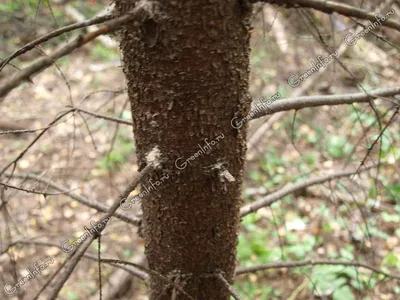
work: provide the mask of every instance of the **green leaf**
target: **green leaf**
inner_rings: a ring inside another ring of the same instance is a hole
[[[370,229],[369,230],[371,235],[382,239],[386,239],[390,236],[388,234],[374,227],[370,227]]]
[[[334,291],[333,298],[335,300],[351,300],[355,299],[354,295],[351,290],[349,286],[344,285]]]
[[[394,185],[388,186],[388,189],[393,196],[397,199],[400,199],[400,184],[398,184]]]
[[[122,111],[121,116],[122,119],[132,121],[132,116],[131,111],[127,110],[123,110],[125,111]]]
[[[132,251],[130,250],[124,250],[123,252],[123,256],[126,258],[128,258],[132,256]]]
[[[327,146],[327,150],[329,155],[335,158],[340,158],[344,156],[345,154],[350,152],[352,148],[352,146],[347,144],[347,140],[345,136],[332,136],[328,139]]]
[[[71,291],[69,292],[68,293],[68,298],[72,300],[78,300],[79,298],[79,296],[78,295]]]
[[[386,212],[382,212],[381,215],[382,218],[384,222],[391,223],[389,222],[395,223],[399,223],[400,221],[400,215],[398,214],[390,214]]]
[[[250,178],[254,181],[259,181],[261,179],[261,175],[260,172],[252,171],[250,174]]]
[[[341,250],[340,248],[340,253],[342,257],[343,258],[347,260],[352,260],[354,259],[354,255],[353,254],[350,250],[343,248]]]
[[[391,252],[384,258],[383,263],[391,267],[396,267],[399,263],[400,262],[397,256],[392,252]]]
[[[393,289],[394,293],[399,294],[400,294],[400,286],[395,286]]]

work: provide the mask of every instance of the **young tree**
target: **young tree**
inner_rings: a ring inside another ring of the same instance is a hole
[[[146,165],[146,156],[155,149],[160,153],[161,167],[146,180],[160,183],[155,190],[143,198],[143,233],[150,268],[180,284],[186,292],[196,299],[229,299],[229,291],[216,275],[222,274],[227,281],[232,282],[235,267],[240,195],[246,145],[245,126],[237,130],[231,126],[231,119],[238,115],[245,116],[251,107],[248,89],[249,65],[249,10],[236,0],[224,1],[190,0],[186,1],[165,1],[156,7],[155,18],[147,20],[139,29],[134,23],[126,26],[121,37],[121,46],[134,124],[134,132],[140,169]],[[151,299],[170,299],[175,290],[154,276],[151,285]],[[137,1],[116,1],[116,10],[121,15],[133,9]],[[160,176],[169,176],[168,180],[161,181]]]
[[[117,0],[114,14],[95,18],[58,29],[30,43],[0,63],[0,71],[13,59],[46,41],[63,33],[95,24],[106,23],[99,29],[79,37],[54,53],[35,62],[0,85],[0,101],[13,89],[39,72],[50,66],[57,60],[101,35],[120,29],[119,36],[133,119],[133,130],[140,173],[110,207],[98,201],[92,201],[40,176],[8,173],[49,128],[56,126],[61,119],[71,114],[82,113],[132,126],[131,122],[99,114],[71,105],[44,128],[37,130],[12,130],[6,133],[40,132],[17,157],[0,170],[0,176],[35,180],[63,193],[85,205],[105,213],[98,223],[107,223],[112,216],[133,225],[138,225],[145,241],[145,250],[150,268],[131,264],[151,276],[151,299],[229,299],[230,295],[238,298],[231,286],[235,276],[237,235],[240,218],[269,205],[287,195],[336,178],[349,176],[359,171],[345,171],[327,175],[284,187],[240,209],[240,196],[246,149],[246,122],[267,114],[308,107],[366,102],[375,112],[373,101],[381,96],[391,102],[394,112],[368,150],[367,156],[400,111],[398,98],[388,98],[400,94],[400,87],[353,94],[281,99],[261,109],[257,107],[251,110],[251,99],[249,95],[249,48],[251,7],[243,0],[216,1],[194,0],[179,1]],[[308,0],[280,1],[270,0],[265,2],[299,6],[371,21],[378,16],[353,7],[332,1]],[[63,286],[93,241],[100,236],[104,227],[75,249],[44,286],[35,299],[62,269],[48,299],[56,299]],[[240,274],[266,269],[324,264],[362,267],[391,278],[399,278],[375,267],[357,262],[307,260],[249,267],[236,270]],[[142,218],[116,211],[140,182],[142,186]],[[11,185],[1,181],[2,190],[8,188],[48,196],[47,189],[43,192]],[[400,31],[400,24],[391,19],[380,25]],[[99,249],[97,259],[114,265],[127,262],[101,258]],[[2,192],[1,206],[5,213],[7,202]],[[321,35],[316,34],[326,51]],[[339,66],[347,70],[338,59]]]

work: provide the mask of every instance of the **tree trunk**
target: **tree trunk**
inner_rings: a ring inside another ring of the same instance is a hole
[[[223,283],[209,275],[220,272],[232,283],[236,261],[236,252],[241,183],[246,148],[245,126],[237,130],[230,125],[234,117],[247,115],[250,107],[250,99],[248,91],[249,61],[249,10],[242,6],[238,0],[220,1],[204,0],[160,1],[164,18],[160,21],[148,20],[139,29],[135,24],[129,25],[121,33],[121,47],[133,118],[139,169],[145,168],[147,154],[157,146],[161,154],[162,168],[153,172],[142,187],[143,231],[146,253],[150,268],[171,279],[195,299],[229,299],[229,293]],[[151,277],[151,299],[171,299],[175,293],[177,299],[188,299],[156,276]],[[116,2],[117,14],[129,12],[137,1],[121,0]]]

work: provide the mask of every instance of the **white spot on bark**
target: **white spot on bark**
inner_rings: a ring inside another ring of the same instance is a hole
[[[230,172],[229,172],[224,163],[219,162],[214,165],[210,168],[216,171],[220,182],[222,185],[224,191],[227,191],[227,186],[226,188],[227,183],[231,183],[236,181],[236,180]]]
[[[146,158],[147,164],[152,165],[156,168],[160,167],[161,164],[160,163],[161,153],[157,145],[155,146],[154,146],[152,150],[146,155]]]
[[[235,182],[235,178],[231,175],[229,171],[225,169],[226,170],[222,170],[219,175],[223,182],[224,182],[224,178],[225,179],[229,182]]]

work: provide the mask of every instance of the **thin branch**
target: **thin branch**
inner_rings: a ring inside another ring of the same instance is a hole
[[[327,105],[331,106],[344,104],[361,103],[369,102],[381,97],[391,97],[400,94],[400,87],[395,88],[390,88],[378,89],[368,92],[368,94],[364,93],[359,93],[336,95],[320,95],[289,98],[274,101],[274,102],[268,105],[261,105],[252,110],[243,120],[253,120],[263,116],[272,114],[277,112],[286,111],[294,109],[298,110],[309,107],[315,107]],[[400,99],[395,99],[394,103],[400,104]]]
[[[83,35],[78,36],[76,39],[51,55],[47,56],[24,69],[6,83],[0,86],[0,101],[11,91],[25,81],[30,81],[31,77],[42,71],[52,65],[58,59],[69,54],[79,48],[101,35],[107,34],[119,29],[124,24],[135,19],[137,25],[141,24],[143,21],[152,16],[153,12],[148,10],[153,6],[139,3],[144,2],[144,0],[139,2],[131,12],[118,18],[108,21],[99,30]]]
[[[400,280],[400,275],[395,274],[391,274],[381,270],[378,268],[365,264],[353,261],[346,261],[324,260],[307,260],[303,261],[285,262],[280,262],[268,264],[254,266],[241,268],[237,269],[236,275],[241,275],[245,274],[269,269],[286,268],[296,268],[305,266],[326,265],[332,265],[351,266],[368,269],[378,274],[385,275],[383,276],[387,277]]]
[[[118,118],[97,113],[86,110],[81,108],[75,107],[71,107],[73,110],[87,114],[95,117],[98,118],[107,120],[121,124],[123,124],[133,126],[133,123],[129,121]]]
[[[248,0],[252,3],[262,2],[267,3],[273,4],[284,5],[288,7],[296,7],[294,8],[302,7],[311,8],[322,12],[328,14],[337,13],[344,16],[367,20],[373,22],[377,21],[375,13],[364,10],[350,5],[339,3],[334,1],[318,0]],[[390,19],[379,23],[383,26],[394,29],[400,32],[400,23],[394,21]],[[379,17],[383,15],[378,14]]]
[[[65,14],[75,22],[80,22],[85,20],[86,19],[85,15],[84,15],[71,5],[67,4],[64,8]],[[117,41],[108,36],[100,36],[99,40],[105,47],[110,48],[116,48],[117,46]],[[101,11],[97,15],[97,16],[101,15],[108,14],[114,9],[115,3],[115,2],[110,5],[110,7],[107,7]],[[95,25],[87,28],[87,32],[90,32],[95,31],[99,29],[99,27]]]
[[[369,31],[369,33],[370,33],[378,39],[388,44],[394,48],[398,50],[400,50],[400,46],[399,46],[396,44],[395,44],[389,40],[384,36],[378,34],[373,31]],[[353,18],[349,18],[356,24],[364,29],[366,29],[368,25],[365,25],[359,22]]]
[[[160,279],[171,285],[177,289],[180,292],[186,296],[190,299],[194,300],[195,299],[188,294],[178,285],[177,284],[161,274],[153,270],[149,269],[137,264],[131,262],[114,259],[102,259],[102,262],[107,262],[111,263],[120,264],[130,265],[139,269]]]
[[[253,156],[251,151],[256,145],[263,136],[265,132],[269,131],[273,124],[279,121],[285,115],[284,110],[280,112],[276,113],[266,120],[264,124],[258,128],[250,138],[248,142],[248,146],[249,150],[248,152],[249,158]],[[324,68],[319,70],[313,77],[306,81],[299,87],[294,90],[291,97],[298,97],[304,95],[307,91],[312,89],[316,83],[320,81],[322,76],[330,69],[328,68]],[[341,57],[345,53],[349,46],[343,41],[338,49],[338,58]]]
[[[10,166],[14,165],[14,170],[17,164],[17,163],[26,153],[45,133],[61,119],[65,116],[74,111],[70,109],[59,114],[54,120],[50,122],[48,126],[34,138],[22,152],[20,152],[16,158],[5,166],[0,172],[0,177]]]
[[[22,191],[28,193],[40,195],[42,195],[45,197],[49,196],[65,194],[63,193],[65,192],[51,193],[43,191],[37,191],[33,189],[27,189],[20,187],[15,186],[5,183],[0,182],[0,185],[5,187],[6,189],[8,188],[17,190]]]
[[[97,24],[103,23],[111,19],[113,15],[109,14],[108,15],[100,16],[96,17],[80,22],[65,26],[49,33],[29,43],[17,50],[12,54],[8,57],[4,59],[0,65],[0,71],[10,62],[14,59],[23,54],[29,51],[38,45],[43,43],[51,39],[71,31],[82,28]]]
[[[232,286],[221,273],[219,273],[214,276],[219,279],[221,283],[225,284],[224,285],[230,293],[235,300],[241,300],[241,298]]]
[[[90,138],[95,151],[97,151],[98,150],[96,144],[96,143],[89,126],[85,118],[82,113],[78,111],[78,113],[82,120],[89,134],[89,136]]]
[[[5,173],[4,175],[10,178],[11,177],[16,178],[36,180],[36,181],[41,182],[54,189],[59,191],[82,204],[91,208],[95,209],[100,212],[107,212],[110,208],[99,201],[87,199],[87,198],[81,195],[76,194],[72,192],[67,188],[49,179],[29,173],[25,174],[17,174]],[[138,217],[130,215],[124,213],[116,212],[115,217],[123,221],[138,227],[140,220]]]
[[[21,240],[13,242],[11,245],[8,246],[6,250],[2,251],[0,254],[2,254],[8,251],[8,249],[14,246],[19,244],[24,245],[34,245],[41,246],[56,247],[60,249],[62,249],[62,248],[59,244],[51,242],[38,241],[30,240]],[[109,264],[117,268],[121,269],[138,278],[144,281],[148,281],[149,277],[147,273],[134,269],[129,268],[122,265],[112,263],[104,261],[102,258],[101,261],[107,264]],[[96,261],[99,259],[95,256],[90,254],[84,254],[83,257],[91,260]]]
[[[54,287],[50,294],[51,295],[47,298],[52,300],[56,299],[60,291],[70,276],[82,257],[93,241],[93,240],[97,238],[106,227],[104,226],[100,228],[99,227],[98,231],[82,244],[78,246],[75,251],[71,253],[68,258],[69,262],[61,276],[61,277],[54,285]],[[114,215],[116,211],[120,206],[120,204],[127,200],[127,199],[130,194],[142,180],[146,176],[154,170],[157,166],[157,161],[151,161],[153,162],[148,162],[148,164],[137,176],[128,186],[121,195],[117,198],[113,204],[98,222],[99,223],[106,224],[109,219]]]
[[[51,39],[73,30],[86,27],[97,24],[103,23],[111,19],[113,15],[109,14],[103,16],[95,17],[91,19],[69,25],[59,28],[27,44],[16,51],[8,57],[4,59],[0,65],[0,71],[11,61],[21,55],[25,53],[39,45]]]
[[[0,99],[4,97],[11,91],[25,81],[31,81],[31,77],[47,68],[53,64],[57,60],[62,57],[67,55],[99,36],[110,32],[108,27],[103,27],[97,31],[83,36],[81,35],[73,41],[51,55],[47,56],[40,60],[32,64],[28,67],[24,69],[20,72],[14,77],[10,80],[4,84],[0,86]]]
[[[97,258],[98,268],[99,288],[99,300],[101,300],[103,299],[102,276],[101,256],[101,235],[100,235],[96,238],[98,239],[97,250],[98,254]]]
[[[118,123],[124,124],[132,126],[134,124],[133,123],[126,120],[105,115],[89,111],[83,109],[70,106],[72,108],[76,111],[80,111],[80,112],[88,114],[98,118],[100,118]],[[34,133],[38,131],[40,131],[45,130],[58,125],[60,123],[54,123],[53,125],[40,128],[36,129],[16,129],[10,130],[0,131],[0,135],[13,134]],[[124,89],[120,90],[111,91],[107,90],[102,90],[93,92],[83,98],[81,102],[82,102],[88,98],[95,93],[106,92],[119,93],[123,93]]]
[[[31,133],[36,133],[34,132],[45,130],[58,125],[60,123],[55,123],[54,125],[48,126],[36,129],[22,129],[12,130],[0,131],[0,135],[13,134]]]
[[[240,210],[240,216],[243,217],[251,213],[255,212],[262,207],[269,206],[273,203],[281,199],[286,196],[295,192],[314,185],[324,183],[324,182],[343,177],[347,177],[353,175],[358,174],[358,172],[366,171],[374,168],[374,166],[370,166],[360,170],[343,171],[323,176],[310,179],[304,182],[299,183],[295,184],[289,184],[280,189],[257,200],[247,205],[243,206]]]
[[[365,163],[366,159],[367,159],[374,148],[377,142],[381,139],[383,135],[390,125],[395,118],[398,113],[399,113],[400,107],[398,107],[393,114],[388,122],[385,126],[381,131],[378,136],[374,141],[368,148],[367,154],[364,157],[360,164],[359,168],[361,168]],[[379,151],[379,157],[381,152],[382,151]],[[378,169],[379,171],[379,168]]]
[[[19,71],[22,70],[20,68],[15,65],[11,63],[7,63],[15,69]],[[0,57],[0,62],[3,62],[5,60],[1,58]]]

